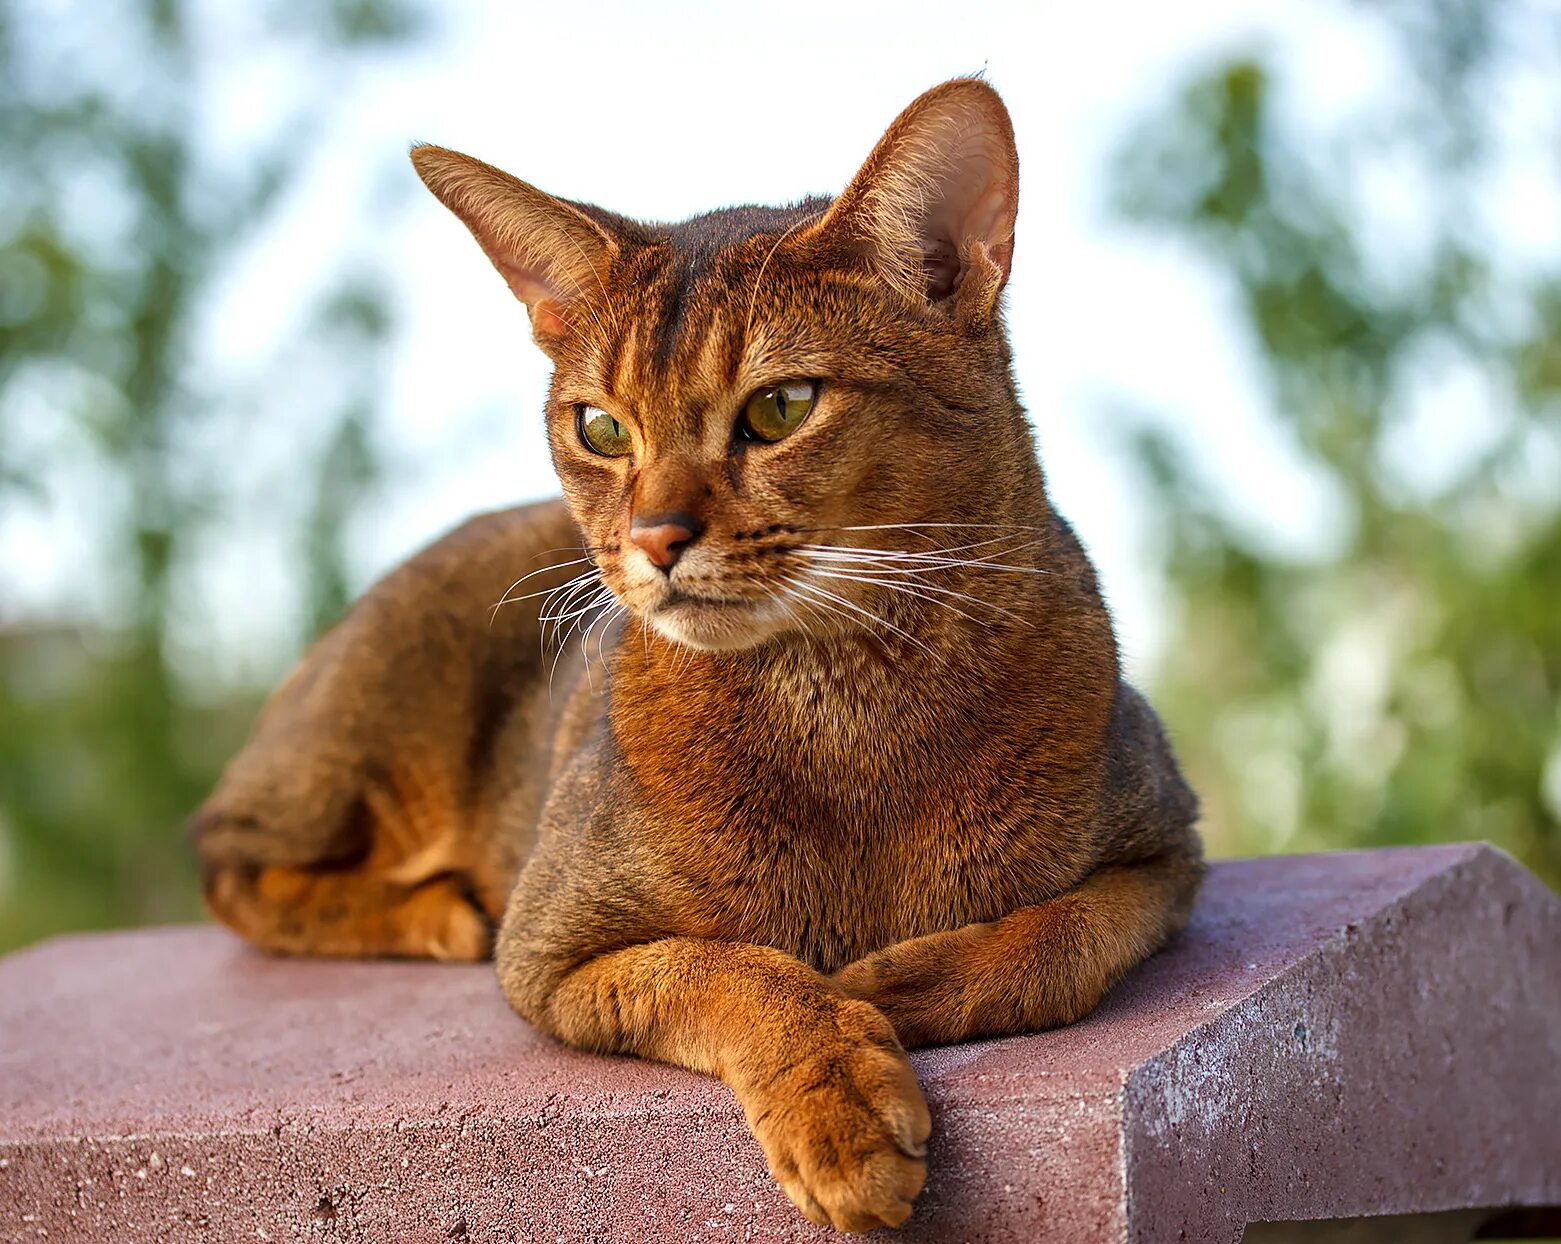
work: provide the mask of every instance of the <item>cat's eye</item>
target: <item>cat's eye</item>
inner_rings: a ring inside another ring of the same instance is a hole
[[[576,422],[578,435],[587,448],[599,455],[609,457],[627,456],[633,448],[628,428],[606,412],[598,408],[582,405],[577,408]]]
[[[752,439],[775,443],[790,434],[803,422],[814,407],[817,389],[812,381],[794,380],[759,389],[750,396],[745,405],[739,427],[741,432]]]

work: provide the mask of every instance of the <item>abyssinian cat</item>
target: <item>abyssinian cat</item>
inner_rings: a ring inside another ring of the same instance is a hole
[[[427,187],[464,222],[529,313],[534,338],[555,364],[545,420],[566,500],[477,517],[391,573],[315,646],[279,691],[193,824],[210,908],[255,944],[280,952],[478,959],[493,952],[504,991],[521,1016],[570,1044],[668,1061],[719,1076],[732,1087],[780,1185],[809,1220],[853,1231],[905,1222],[923,1183],[930,1120],[905,1048],[1069,1024],[1185,923],[1203,870],[1194,803],[1152,709],[1121,679],[1112,629],[1085,552],[1048,500],[1014,382],[999,303],[1013,256],[1018,164],[1007,110],[982,80],[953,80],[920,96],[895,120],[844,193],[783,208],[739,207],[659,226],[550,196],[471,157],[427,145],[411,154]],[[558,659],[547,628],[585,635]]]

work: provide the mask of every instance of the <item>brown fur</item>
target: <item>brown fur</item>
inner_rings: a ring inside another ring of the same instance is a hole
[[[1011,261],[1018,172],[1006,114],[991,88],[968,79],[939,86],[907,108],[839,199],[717,212],[676,226],[642,225],[547,196],[465,156],[423,147],[413,157],[428,184],[466,223],[531,312],[535,337],[556,363],[546,418],[567,501],[476,518],[378,584],[284,684],[194,824],[212,910],[256,944],[282,951],[479,958],[493,945],[502,987],[520,1014],[569,1043],[665,1060],[721,1076],[735,1091],[779,1181],[808,1218],[854,1231],[905,1220],[923,1181],[929,1117],[902,1048],[1071,1023],[1185,923],[1202,870],[1194,804],[1151,709],[1120,679],[1112,630],[1085,552],[1050,506],[1013,380],[997,301]],[[537,601],[581,601],[563,592],[488,609],[524,571],[524,594],[564,585],[587,554],[624,612],[598,623],[552,672]],[[788,377],[819,380],[817,408],[799,429],[772,445],[734,437],[747,394]],[[859,572],[868,563],[814,560],[813,544],[985,559],[972,564],[880,563],[868,580],[807,577],[821,565]],[[671,514],[702,529],[668,576],[630,541],[632,523]],[[605,408],[634,432],[631,456],[593,456],[576,437],[576,406]]]

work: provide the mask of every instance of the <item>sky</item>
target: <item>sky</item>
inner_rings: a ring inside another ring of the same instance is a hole
[[[1389,58],[1339,0],[934,4],[798,0],[782,8],[698,1],[572,6],[444,0],[433,29],[409,47],[309,84],[232,9],[211,4],[202,27],[209,78],[200,120],[209,149],[239,159],[290,94],[324,91],[332,102],[303,177],[265,231],[233,254],[190,365],[208,384],[246,373],[297,330],[312,291],[348,256],[378,272],[394,289],[397,329],[384,380],[387,441],[396,470],[382,505],[352,534],[358,572],[365,582],[471,512],[557,494],[540,419],[548,362],[530,342],[526,317],[460,224],[421,189],[403,155],[413,140],[464,149],[550,191],[648,219],[674,219],[731,202],[778,202],[842,188],[892,117],[920,91],[955,74],[983,71],[1012,110],[1022,170],[1016,253],[1007,300],[1018,377],[1057,507],[1074,522],[1099,567],[1131,671],[1147,666],[1167,631],[1153,531],[1146,530],[1113,411],[1148,411],[1193,445],[1227,501],[1279,548],[1300,554],[1325,542],[1337,508],[1280,435],[1228,290],[1191,255],[1115,220],[1106,194],[1113,160],[1136,121],[1169,105],[1181,84],[1228,54],[1279,48],[1288,91],[1320,135],[1383,83]],[[211,558],[203,587],[228,643],[241,648],[260,601],[282,591],[290,569],[256,540],[241,555]],[[7,556],[30,556],[40,592],[70,576],[69,538],[45,523],[36,541],[11,540]],[[262,451],[283,461],[308,418],[307,397]],[[1530,212],[1511,228],[1555,232],[1561,213]],[[1400,217],[1413,223],[1414,197],[1398,192]],[[1395,186],[1382,194],[1392,220]]]

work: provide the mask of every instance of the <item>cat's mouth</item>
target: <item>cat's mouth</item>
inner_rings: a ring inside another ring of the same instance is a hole
[[[692,592],[680,587],[672,586],[667,589],[657,607],[657,611],[682,606],[750,606],[761,603],[748,598],[725,596],[710,593]]]
[[[652,625],[668,639],[701,650],[732,650],[754,646],[776,633],[785,617],[785,611],[769,598],[742,597],[695,591],[669,585],[648,615]]]

